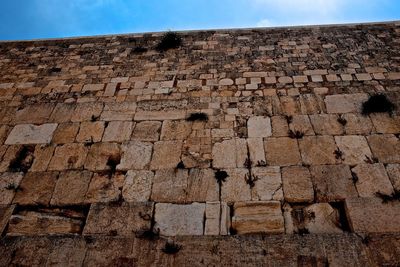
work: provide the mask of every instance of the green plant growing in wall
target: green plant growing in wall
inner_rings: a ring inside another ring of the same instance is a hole
[[[175,32],[166,32],[162,37],[162,38],[158,44],[157,43],[156,49],[157,51],[162,52],[166,51],[170,49],[174,49],[179,48],[182,44],[182,38]]]

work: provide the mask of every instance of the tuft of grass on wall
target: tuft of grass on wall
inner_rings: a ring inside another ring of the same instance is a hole
[[[367,115],[373,113],[387,113],[391,114],[395,109],[395,106],[385,95],[381,94],[377,94],[369,97],[367,101],[363,103],[362,108],[362,113],[363,115]]]
[[[179,48],[182,44],[182,38],[175,32],[168,32],[166,33],[165,33],[159,43],[157,44],[156,49],[157,51],[162,52],[172,49],[174,49]]]

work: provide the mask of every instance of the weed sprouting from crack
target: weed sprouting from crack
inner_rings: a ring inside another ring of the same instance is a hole
[[[289,137],[293,139],[302,139],[304,137],[304,133],[300,131],[296,130],[295,131],[291,130],[289,130],[288,133]]]
[[[373,113],[387,113],[392,114],[395,109],[395,106],[385,95],[381,94],[375,94],[377,95],[370,96],[368,100],[362,104],[362,113],[363,115],[367,115]]]
[[[347,120],[341,115],[340,115],[337,120],[342,126],[345,126],[347,124]]]
[[[182,246],[178,244],[173,241],[167,241],[162,249],[163,252],[167,254],[175,254],[179,252],[182,248]]]
[[[386,203],[396,201],[400,201],[400,190],[395,190],[392,194],[388,195],[380,192],[376,192],[375,195],[380,198],[382,199],[382,203]]]
[[[144,229],[136,232],[135,235],[137,238],[149,240],[154,241],[154,240],[158,240],[160,237],[160,231],[159,229],[155,230],[149,229]]]
[[[334,154],[336,159],[340,159],[343,160],[344,153],[338,148],[334,151]]]
[[[366,159],[363,161],[369,164],[372,164],[377,163],[380,161],[375,157],[370,157],[366,155],[365,154]]]
[[[191,113],[188,118],[185,119],[188,121],[208,121],[208,119],[209,119],[207,114],[205,113]]]
[[[223,182],[225,182],[227,177],[229,177],[229,176],[226,171],[217,170],[215,173],[215,179],[216,179],[218,184],[221,186]]]
[[[357,183],[359,179],[357,174],[352,171],[351,170],[352,180],[355,185]]]
[[[288,124],[292,123],[293,121],[293,116],[289,115],[291,116],[286,115],[285,118]]]
[[[170,49],[174,49],[179,48],[182,44],[182,38],[175,32],[166,32],[162,37],[161,41],[157,44],[156,49],[157,51],[162,52],[166,51]]]
[[[18,152],[14,160],[11,161],[9,166],[9,170],[12,172],[22,172],[26,173],[30,168],[33,163],[34,157],[34,153],[35,147],[33,146],[23,146]]]
[[[255,182],[259,180],[259,177],[254,175],[251,173],[245,175],[245,179],[246,183],[251,187],[249,188],[253,188],[255,186]]]
[[[256,166],[259,167],[266,167],[267,165],[267,163],[263,160],[259,161],[258,160]]]
[[[177,164],[176,169],[185,169],[186,168],[183,162],[184,161],[181,161]]]
[[[16,183],[11,183],[7,185],[5,189],[15,191],[13,192],[23,191],[21,187],[20,186],[15,184]]]
[[[147,48],[140,46],[138,46],[136,47],[132,50],[133,55],[134,54],[141,54],[147,52],[148,50]]]

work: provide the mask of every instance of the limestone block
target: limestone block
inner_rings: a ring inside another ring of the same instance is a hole
[[[130,140],[130,137],[132,133],[133,123],[134,122],[128,121],[113,121],[109,122],[107,127],[105,130],[104,135],[102,139],[103,142],[121,142]]]
[[[83,219],[70,218],[58,215],[54,215],[50,213],[46,213],[31,211],[25,211],[13,216],[12,214],[9,224],[7,235],[14,236],[23,236],[40,235],[44,235],[79,234],[84,224]]]
[[[148,121],[154,120],[158,121],[167,120],[180,120],[185,119],[186,115],[186,112],[182,110],[176,110],[172,111],[138,111],[135,115],[134,120],[137,121],[145,121],[150,120]]]
[[[13,212],[15,207],[15,205],[0,205],[0,234],[1,236],[6,227]]]
[[[121,189],[124,183],[125,175],[118,173],[113,174],[103,173],[94,173],[89,185],[88,189],[85,195],[85,203],[91,203],[106,202],[119,201],[121,193]]]
[[[294,83],[308,83],[308,77],[306,76],[295,76],[293,77]]]
[[[205,224],[204,235],[219,235],[220,233],[220,219],[221,207],[219,202],[210,202],[206,203],[205,213],[206,221],[205,219]]]
[[[133,140],[146,141],[159,141],[161,125],[161,122],[155,121],[141,121],[143,122],[136,123],[131,139]]]
[[[72,205],[79,205],[84,203],[85,197],[92,175],[92,173],[88,171],[67,171],[65,172],[61,172],[57,181],[53,195],[50,204],[55,206]]]
[[[334,152],[337,148],[333,137],[331,136],[306,136],[299,140],[299,145],[302,159],[305,164],[313,165],[328,164],[335,164],[339,162],[339,160],[335,158]]]
[[[195,203],[188,205],[183,205],[160,203],[155,204],[155,229],[159,229],[161,235],[171,236],[184,235],[203,235],[204,232],[203,221],[205,214],[205,203]]]
[[[314,133],[313,126],[311,125],[309,117],[306,115],[296,115],[292,117],[292,121],[289,125],[289,129],[293,131],[294,132],[298,131],[304,134],[305,135],[314,135]],[[288,134],[284,135],[287,136],[287,135]]]
[[[52,113],[51,114],[49,121],[51,122],[60,123],[65,123],[70,121],[71,119],[71,117],[75,108],[75,104],[67,103],[57,103],[57,104]]]
[[[233,138],[235,134],[233,129],[211,129],[211,136],[214,138]]]
[[[175,168],[180,161],[181,155],[182,141],[161,141],[154,144],[154,150],[153,155],[150,166],[152,170],[158,169],[162,169]]]
[[[254,201],[261,200],[259,201],[278,200],[283,200],[282,182],[281,178],[280,167],[252,167],[252,173],[257,179],[254,186],[251,191],[252,199],[250,200]]]
[[[17,111],[16,110],[15,116],[13,119],[13,123],[18,124],[43,124],[47,122],[55,106],[55,104],[49,103],[42,103],[44,104],[33,105],[29,105],[24,108]]]
[[[136,102],[131,102],[125,101],[123,102],[110,102],[105,104],[103,112],[101,114],[100,118],[101,120],[110,121],[131,121],[135,113],[137,105]]]
[[[304,228],[308,230],[311,234],[326,234],[331,233],[329,234],[335,233],[339,234],[343,232],[339,226],[340,224],[339,212],[333,208],[330,204],[326,203],[316,203],[304,208],[303,213],[307,215],[304,221]]]
[[[118,164],[120,159],[120,148],[118,144],[112,143],[96,143],[91,146],[89,151],[84,165],[85,169],[93,171],[100,171],[111,170],[111,168],[115,168],[115,166],[110,166],[110,159],[112,164]]]
[[[83,233],[85,235],[108,235],[131,236],[137,231],[150,229],[151,224],[151,220],[147,219],[152,217],[154,207],[153,203],[145,202],[138,202],[130,203],[124,202],[120,205],[105,204],[103,203],[93,204],[90,209],[87,220]]]
[[[11,204],[18,188],[23,177],[23,173],[17,173],[5,172],[7,173],[2,173],[0,176],[0,205],[7,205]]]
[[[342,115],[342,118],[346,121],[346,125],[344,126],[345,130],[345,133],[349,135],[366,135],[371,133],[373,129],[373,126],[371,121],[369,117],[361,115],[361,114],[348,113]]]
[[[243,167],[247,157],[247,145],[245,139],[238,139],[234,139],[226,140],[220,143],[215,143],[212,150],[213,166],[215,168],[230,168]]]
[[[229,86],[234,84],[233,80],[228,78],[224,79],[222,79],[219,81],[219,85],[222,86]]]
[[[293,81],[293,79],[292,78],[287,76],[282,76],[284,77],[279,77],[278,80],[279,83],[285,84],[292,83]]]
[[[327,202],[338,201],[343,200],[350,197],[357,197],[358,194],[352,180],[352,175],[349,166],[345,165],[321,165],[317,166],[311,166],[310,169],[312,175],[312,179],[316,195],[316,200],[319,202]]]
[[[395,190],[400,191],[400,164],[388,164],[386,167],[387,172],[391,182]]]
[[[137,170],[141,170],[147,167],[150,162],[152,150],[152,144],[144,142],[136,141],[132,141],[123,144],[121,148],[122,152],[120,164],[117,167],[118,170],[130,170],[132,169]]]
[[[343,154],[342,158],[345,164],[354,165],[364,163],[366,158],[371,158],[372,156],[371,152],[365,137],[361,136],[335,136],[335,140],[338,147]]]
[[[189,173],[186,192],[188,197],[186,197],[188,202],[210,202],[219,200],[219,188],[215,178],[215,172],[211,169],[201,169],[193,168],[189,170]]]
[[[79,130],[79,123],[61,123],[63,124],[59,124],[53,135],[52,143],[57,144],[73,143]]]
[[[1,125],[0,128],[0,145],[2,145],[6,139],[10,131],[10,127],[6,125]]]
[[[46,144],[50,143],[54,132],[57,127],[57,124],[45,124],[37,126],[30,124],[24,124],[20,125],[15,125],[5,142],[6,145],[17,144]]]
[[[137,171],[131,170],[127,172],[123,186],[122,195],[125,201],[130,202],[145,202],[150,200],[151,191],[153,182],[154,174],[152,171],[147,171],[141,170]]]
[[[238,202],[234,204],[234,215],[232,219],[232,228],[239,234],[251,234],[260,233],[275,234],[284,233],[284,221],[281,209],[281,205],[279,201],[259,201],[257,202]]]
[[[91,121],[100,117],[100,115],[103,109],[103,103],[99,102],[90,102],[86,103],[78,103],[73,113],[72,114],[71,121],[74,122]]]
[[[14,198],[13,203],[21,205],[40,205],[49,206],[50,202],[58,177],[58,173],[54,172],[30,172],[25,175],[20,184],[20,189],[16,194]]]
[[[78,133],[76,137],[76,141],[79,142],[100,142],[103,135],[104,129],[104,122],[97,121],[99,122],[83,122],[80,124],[80,128]]]
[[[284,197],[286,201],[292,203],[296,203],[313,202],[314,198],[314,193],[313,186],[310,173],[308,168],[300,166],[289,166],[291,167],[286,167],[282,169],[282,177]]]
[[[247,144],[250,156],[250,160],[251,160],[253,166],[261,165],[266,162],[266,161],[263,142],[262,138],[248,138],[247,140]]]
[[[393,187],[386,172],[384,165],[380,163],[377,164],[360,164],[353,168],[351,172],[355,173],[358,178],[358,180],[355,184],[360,197],[374,197],[377,192],[379,192],[390,196],[393,192]]]
[[[69,144],[65,144],[61,146],[56,147],[54,155],[51,160],[48,169],[53,170],[78,169],[82,167],[85,161],[87,155],[88,149],[84,144],[73,143]]]
[[[221,189],[221,201],[229,203],[239,201],[251,201],[251,191],[250,186],[246,183],[245,179],[245,175],[248,174],[248,170],[243,168],[238,168],[236,169],[227,169],[225,170],[230,177],[227,177],[225,182],[223,182]]]
[[[254,116],[249,119],[247,123],[248,131],[248,137],[252,138],[253,137],[268,137],[272,135],[271,121],[269,117],[258,116]]]
[[[83,92],[90,91],[100,91],[104,89],[104,84],[88,84],[84,85],[82,90]]]
[[[400,133],[400,116],[395,116],[397,115],[390,116],[389,114],[385,113],[373,113],[375,114],[370,114],[370,117],[377,133],[390,134],[396,134]]]
[[[188,186],[188,170],[184,169],[163,169],[161,170],[157,170],[153,179],[153,182],[151,190],[151,200],[155,202],[168,202],[183,203],[186,201],[187,193],[186,191]]]
[[[345,206],[351,230],[357,233],[391,233],[400,231],[400,224],[398,223],[400,219],[400,205],[396,202],[382,203],[382,200],[378,198],[348,198],[345,202]]]
[[[378,158],[379,162],[384,163],[400,163],[400,140],[394,135],[372,135],[367,137],[368,142],[370,146],[372,152],[375,157]]]
[[[310,115],[310,119],[314,130],[316,135],[339,135],[343,134],[344,130],[342,125],[338,122],[338,116],[333,114],[317,114],[313,115]]]
[[[289,127],[286,118],[283,116],[273,116],[272,118],[271,116],[273,138],[274,137],[277,137],[288,136]]]
[[[267,138],[264,142],[264,146],[266,154],[267,164],[274,166],[285,166],[296,165],[301,163],[301,158],[297,141],[298,140],[287,137],[282,137],[278,138]]]
[[[35,147],[33,164],[29,170],[30,171],[36,172],[41,171],[46,171],[50,161],[55,149],[55,146],[51,145],[36,145]]]
[[[364,93],[357,93],[355,94],[332,95],[330,95],[326,96],[325,101],[326,106],[328,114],[329,113],[360,113],[362,105],[363,102],[367,101],[368,97],[368,95]]]
[[[165,141],[170,140],[183,140],[188,138],[192,131],[192,123],[182,120],[165,120],[162,127],[161,134],[161,140]]]

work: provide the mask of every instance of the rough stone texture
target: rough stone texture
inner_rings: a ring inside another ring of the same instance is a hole
[[[245,177],[248,173],[248,169],[238,168],[236,169],[226,169],[228,176],[225,181],[222,185],[221,190],[221,201],[229,203],[239,201],[251,201],[251,190],[249,186],[246,182]]]
[[[103,135],[104,129],[104,122],[83,122],[80,124],[80,128],[78,133],[76,137],[76,141],[79,142],[97,142],[101,141]]]
[[[382,163],[400,163],[400,141],[396,136],[392,135],[372,135],[367,137],[368,143],[374,156]]]
[[[305,164],[314,165],[331,164],[335,164],[339,162],[335,157],[334,151],[336,150],[336,145],[332,136],[317,136],[313,137],[309,137],[303,137],[303,139],[299,140],[299,145],[303,161]]]
[[[214,144],[212,152],[213,158],[213,168],[230,168],[243,167],[245,161],[247,156],[247,149],[246,140],[242,139],[232,139],[221,142]]]
[[[130,142],[123,144],[121,148],[122,153],[121,158],[121,162],[117,166],[117,170],[131,170],[129,169],[139,170],[144,169],[150,162],[152,151],[152,147],[151,143],[142,142],[138,141],[130,141]]]
[[[380,113],[375,113],[370,115],[372,122],[377,133],[388,134],[396,134],[400,133],[400,116],[390,116],[390,115],[386,113],[384,114]]]
[[[318,204],[313,204],[303,209],[303,214],[305,214],[304,228],[308,230],[311,233],[315,234],[334,233],[341,233],[343,232],[339,226],[340,225],[339,212],[333,208],[330,204],[326,203],[316,203]]]
[[[264,148],[265,148],[267,164],[274,166],[284,166],[297,165],[301,163],[301,158],[298,145],[297,140],[286,137],[279,138],[268,138],[264,143]]]
[[[387,173],[393,186],[395,190],[400,191],[400,164],[388,164],[386,167]]]
[[[328,114],[329,113],[351,113],[358,112],[358,113],[361,111],[362,103],[368,100],[368,95],[363,93],[359,93],[355,94],[337,95],[326,96],[325,101]]]
[[[133,123],[130,121],[110,121],[105,131],[102,140],[104,142],[121,142],[129,140],[132,133]]]
[[[377,198],[348,198],[345,202],[346,212],[348,217],[351,230],[358,233],[383,233],[400,232],[400,225],[398,222],[400,218],[400,207],[397,202],[382,203],[382,200]]]
[[[83,233],[85,235],[109,235],[132,236],[135,232],[146,229],[149,229],[151,223],[149,220],[145,220],[146,216],[151,216],[154,207],[153,203],[138,203],[140,202],[130,203],[125,202],[120,205],[106,204],[95,204],[91,206]]]
[[[283,196],[281,174],[279,167],[256,167],[252,169],[252,175],[258,179],[255,182],[255,186],[253,187],[251,192],[252,196],[252,201],[256,201],[258,200],[262,201],[275,200],[283,200]]]
[[[310,171],[309,173],[308,168],[300,166],[289,166],[291,167],[286,167],[282,169],[282,180],[284,197],[287,202],[296,203],[312,202],[314,199],[314,194]]]
[[[134,128],[131,139],[133,140],[146,141],[158,141],[160,136],[161,122],[155,121],[143,121],[137,123]]]
[[[5,172],[7,173],[2,173],[0,176],[0,205],[7,205],[11,204],[15,195],[19,188],[20,183],[23,177],[23,173],[9,173]]]
[[[205,203],[195,203],[188,205],[183,205],[169,204],[159,203],[155,205],[155,228],[160,230],[160,234],[168,236],[181,235],[202,235],[204,231],[203,220],[205,213]]]
[[[11,216],[15,207],[15,205],[0,205],[0,236],[1,236],[6,227]]]
[[[384,165],[379,163],[377,164],[361,164],[352,169],[352,172],[357,176],[358,180],[355,184],[360,197],[374,197],[377,192],[379,192],[390,196],[393,192],[393,187],[386,172]]]
[[[121,189],[124,183],[125,178],[124,174],[116,173],[114,175],[106,173],[94,173],[89,185],[88,189],[85,195],[85,203],[91,203],[106,202],[119,201],[121,193]]]
[[[247,124],[248,130],[248,137],[252,138],[253,137],[268,137],[272,135],[271,122],[270,118],[269,117],[265,117],[255,116],[257,117],[252,117],[248,120]]]
[[[130,202],[142,202],[149,201],[152,190],[152,188],[154,173],[151,171],[137,171],[131,170],[127,172],[123,186],[122,195],[125,201]]]
[[[79,129],[79,123],[62,123],[61,125],[60,123],[54,133],[52,141],[55,144],[61,144],[70,143],[74,142]]]
[[[5,143],[5,144],[9,145],[16,144],[48,144],[51,140],[54,132],[57,127],[57,124],[45,124],[38,126],[31,124],[23,124],[21,125],[16,125],[11,131]]]
[[[282,215],[280,202],[276,201],[267,202],[263,202],[239,202],[235,203],[234,208],[234,215],[232,218],[232,227],[239,234],[248,234],[261,233],[276,234],[284,232],[284,220]]]
[[[318,166],[312,166],[310,169],[312,175],[312,179],[316,195],[316,200],[319,202],[323,202],[340,201],[350,197],[357,197],[358,195],[355,187],[352,180],[352,175],[350,169],[347,165],[322,165]]]
[[[36,145],[35,147],[34,156],[33,154],[34,159],[30,169],[29,170],[29,171],[36,172],[46,171],[50,162],[51,158],[53,155],[55,148],[55,146],[51,145]]]
[[[182,140],[187,139],[187,138],[191,133],[192,129],[191,128],[191,123],[186,121],[180,120],[167,120],[163,122],[163,125],[161,131],[161,140],[165,141],[172,140]]]
[[[162,169],[175,168],[180,161],[181,153],[182,141],[161,141],[154,144],[154,150],[153,155],[150,166],[151,169]]]
[[[339,135],[343,134],[344,130],[342,125],[338,122],[338,116],[331,114],[323,114],[319,115],[310,115],[310,119],[314,130],[316,135]]]
[[[118,144],[112,143],[96,143],[91,146],[89,151],[84,165],[85,169],[94,171],[98,171],[111,170],[111,166],[109,166],[109,159],[117,159],[120,155],[120,149]]]
[[[359,134],[364,135],[369,134],[371,133],[373,129],[373,125],[369,117],[368,116],[364,116],[360,114],[346,113],[348,114],[343,114],[342,117],[346,122],[344,127],[345,129],[345,133],[349,135],[355,135]]]
[[[59,170],[59,171],[67,169],[78,169],[82,167],[87,156],[88,148],[83,144],[74,143],[70,143],[60,146],[56,147],[54,154],[49,164],[48,169],[51,170]]]
[[[342,158],[344,164],[354,165],[362,163],[368,158],[372,158],[371,152],[365,137],[359,136],[335,136],[335,140],[339,150],[343,153]]]

